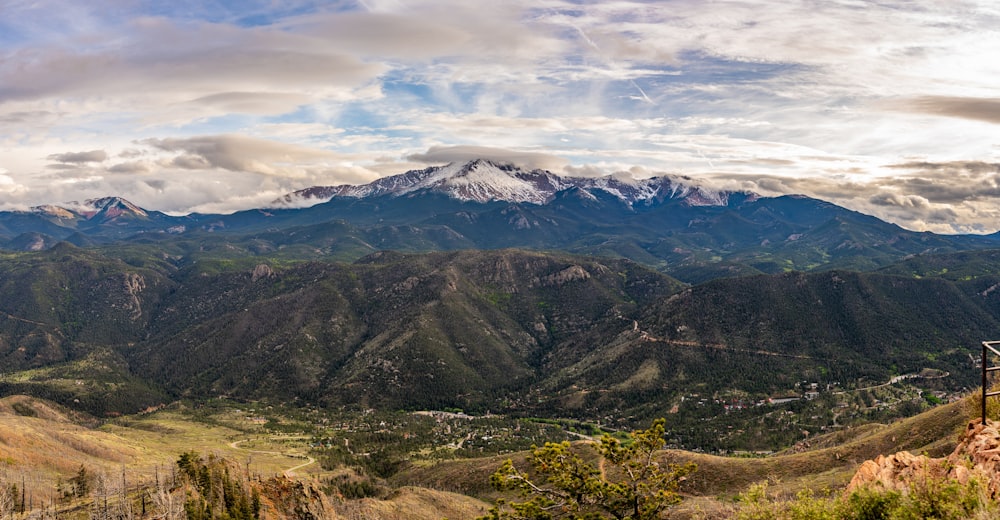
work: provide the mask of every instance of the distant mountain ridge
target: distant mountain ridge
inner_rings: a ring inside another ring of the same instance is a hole
[[[81,247],[168,240],[182,250],[261,256],[276,254],[292,259],[333,259],[351,261],[380,250],[419,252],[482,249],[519,248],[628,258],[692,284],[715,278],[753,274],[832,269],[875,270],[914,255],[1000,248],[1000,235],[942,235],[909,231],[873,217],[802,195],[764,197],[752,192],[710,190],[685,177],[665,176],[639,180],[620,177],[569,177],[483,160],[409,171],[359,186],[314,187],[285,195],[270,207],[225,214],[194,214],[175,216],[144,209],[116,196],[69,204],[40,206],[28,211],[0,212],[0,248],[23,251],[48,249],[62,240]]]
[[[317,186],[294,192],[272,202],[274,207],[299,207],[326,202],[337,197],[361,198],[387,196],[398,197],[422,191],[441,193],[460,201],[484,203],[497,201],[517,203],[548,204],[556,198],[557,193],[574,188],[581,190],[593,197],[596,190],[610,194],[630,205],[668,199],[682,199],[691,206],[725,206],[731,192],[711,190],[679,177],[663,176],[644,179],[630,179],[613,176],[595,177],[579,177],[563,176],[541,169],[526,170],[512,164],[479,159],[466,163],[454,163],[417,170],[382,178],[364,185]],[[755,200],[759,195],[745,192],[750,200]]]
[[[63,219],[76,219],[108,221],[123,217],[148,218],[150,213],[131,202],[119,197],[105,197],[96,199],[88,199],[83,202],[71,202],[64,205],[44,205],[31,208],[32,212]]]

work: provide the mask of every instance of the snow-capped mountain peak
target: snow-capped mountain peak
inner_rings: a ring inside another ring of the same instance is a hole
[[[328,201],[336,197],[362,198],[384,196],[396,197],[424,191],[442,193],[454,199],[484,203],[494,201],[520,203],[545,204],[552,201],[559,192],[572,188],[578,188],[592,195],[596,191],[606,192],[630,205],[679,198],[694,206],[727,205],[729,193],[703,188],[684,178],[671,176],[656,177],[638,180],[614,176],[596,177],[565,177],[540,169],[528,170],[506,163],[478,159],[467,163],[456,163],[412,171],[379,179],[369,184],[357,186],[349,185],[309,188],[292,193],[271,203],[276,207],[304,207]]]
[[[148,217],[148,213],[138,206],[120,197],[104,197],[95,199],[88,199],[82,202],[74,201],[60,206],[50,205],[38,206],[31,208],[32,212],[60,218],[81,218],[87,220],[98,218],[105,220],[110,220],[125,215],[141,217]]]

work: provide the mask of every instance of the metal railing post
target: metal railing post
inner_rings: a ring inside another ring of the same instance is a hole
[[[987,367],[988,357],[990,351],[993,355],[1000,356],[1000,351],[994,348],[994,345],[1000,345],[1000,341],[982,341],[982,356],[981,360],[982,372],[982,385],[981,408],[982,413],[981,424],[986,426],[987,397],[1000,395],[1000,391],[988,392],[988,373],[1000,370],[1000,366]]]

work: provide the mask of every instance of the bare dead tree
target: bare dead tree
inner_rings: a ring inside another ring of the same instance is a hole
[[[137,518],[134,512],[132,503],[128,496],[127,489],[127,481],[123,470],[121,478],[113,478],[106,474],[101,474],[96,480],[92,494],[92,504],[90,514],[90,520],[132,520]]]
[[[0,518],[13,518],[16,500],[11,488],[6,482],[0,482]]]
[[[184,501],[184,497],[170,491],[166,486],[157,485],[154,489],[148,491],[153,505],[153,519],[162,520],[181,520],[185,518]]]

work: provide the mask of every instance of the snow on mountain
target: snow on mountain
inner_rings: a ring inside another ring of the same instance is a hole
[[[326,202],[336,197],[362,198],[380,196],[402,196],[420,191],[439,192],[458,200],[479,202],[502,201],[520,203],[546,204],[552,200],[558,192],[576,187],[592,195],[594,191],[604,191],[630,204],[658,202],[668,199],[682,199],[691,206],[718,206],[727,204],[730,193],[712,190],[692,184],[686,179],[670,176],[664,176],[638,180],[609,176],[594,178],[560,176],[545,170],[526,170],[508,163],[499,163],[480,159],[466,163],[452,163],[445,166],[428,168],[382,178],[365,185],[317,186],[294,192],[272,202],[272,207],[304,207]]]
[[[34,213],[46,215],[62,219],[69,219],[76,218],[78,214],[65,208],[54,205],[44,205],[40,206],[30,207],[30,211]]]
[[[98,199],[87,199],[82,206],[84,213],[89,218],[99,215],[106,219],[114,218],[123,215],[133,215],[143,217],[149,216],[146,211],[132,203],[119,197],[105,197]]]
[[[119,197],[105,197],[97,199],[89,199],[82,202],[73,201],[61,206],[49,205],[38,206],[31,208],[32,212],[65,219],[80,218],[87,220],[98,218],[105,220],[110,220],[123,215],[131,215],[141,217],[148,217],[148,212],[128,201]]]

